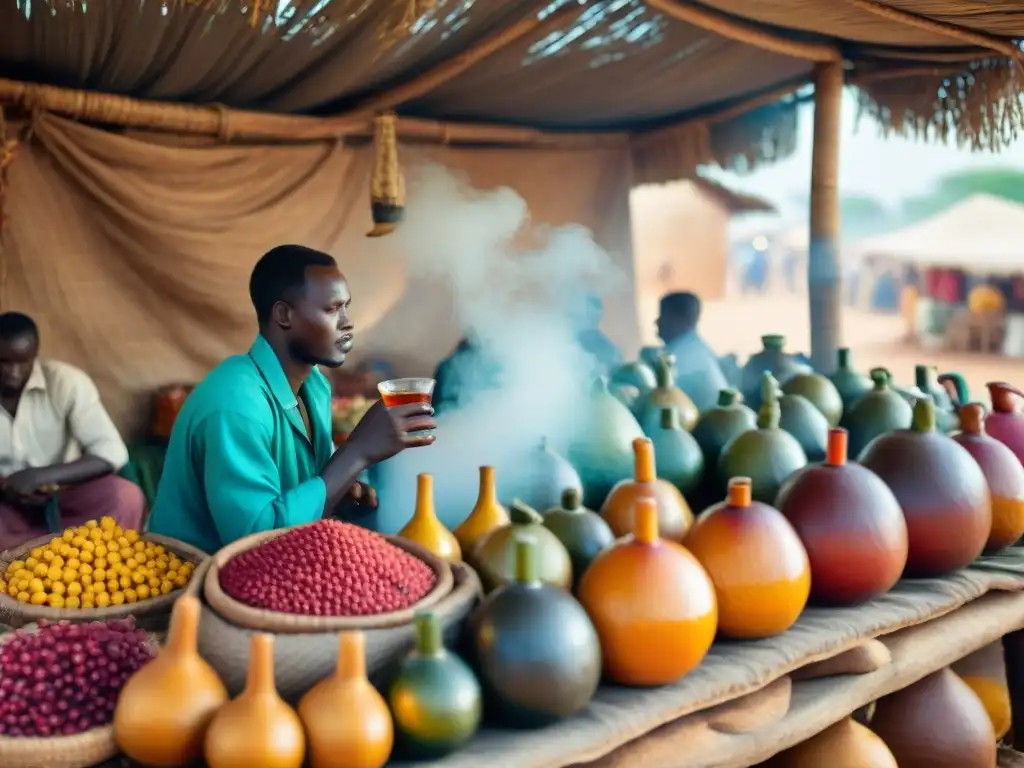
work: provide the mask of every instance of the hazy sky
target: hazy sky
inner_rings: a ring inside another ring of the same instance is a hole
[[[897,205],[907,196],[927,192],[929,183],[941,175],[966,168],[987,167],[1015,167],[1024,169],[1024,140],[998,154],[976,153],[947,145],[881,137],[876,123],[865,117],[856,128],[856,102],[848,92],[844,100],[840,171],[840,186],[843,193],[869,194],[890,205]],[[808,193],[810,180],[813,107],[809,104],[801,109],[797,152],[792,157],[742,177],[721,173],[715,175],[736,189],[765,197],[781,208],[790,207],[794,196]]]

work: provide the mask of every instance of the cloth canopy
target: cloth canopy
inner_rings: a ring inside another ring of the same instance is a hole
[[[1024,204],[980,192],[922,221],[891,233],[864,240],[854,247],[865,258],[888,259],[918,266],[958,268],[993,275],[1022,273],[1024,267]]]
[[[847,58],[858,71],[877,71],[880,61],[942,64],[943,72],[930,71],[932,82],[971,61],[1006,54],[1011,38],[1024,36],[1024,11],[1018,2],[970,0],[716,0],[698,3],[687,0],[380,0],[289,0],[258,5],[240,0],[87,3],[82,0],[3,0],[0,4],[0,76],[151,99],[208,103],[280,113],[339,114],[365,103],[368,96],[415,80],[417,74],[446,62],[459,66],[401,103],[401,113],[448,121],[471,120],[563,129],[641,129],[700,114],[712,107],[810,80],[813,60]],[[426,7],[402,35],[388,35],[421,6]],[[485,56],[473,53],[482,43],[502,37]]]

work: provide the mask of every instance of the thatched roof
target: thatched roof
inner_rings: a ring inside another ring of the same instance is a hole
[[[892,131],[961,141],[977,148],[998,148],[1014,137],[1022,122],[1020,94],[1023,74],[1018,38],[1024,38],[1024,6],[1009,0],[653,0],[125,0],[87,4],[82,0],[0,0],[0,100],[30,109],[53,109],[96,121],[216,134],[226,138],[309,138],[366,133],[374,111],[393,109],[421,134],[449,141],[468,136],[477,141],[554,144],[631,137],[642,181],[690,175],[699,163],[715,162],[741,170],[792,151],[800,89],[810,82],[815,62],[843,61],[849,82],[860,86],[862,108]],[[82,90],[140,98],[143,103],[84,96]],[[74,93],[38,90],[28,82],[74,89]],[[605,133],[604,138],[566,137],[565,133]]]
[[[703,194],[714,200],[733,215],[749,213],[776,213],[777,209],[773,203],[762,197],[737,191],[704,176],[696,176],[690,180]]]

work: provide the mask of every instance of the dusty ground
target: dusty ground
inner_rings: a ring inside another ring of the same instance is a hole
[[[851,347],[855,366],[865,372],[876,365],[890,368],[900,383],[912,385],[915,364],[924,363],[936,365],[940,371],[956,371],[965,376],[975,398],[987,401],[984,386],[987,381],[1004,380],[1024,387],[1024,360],[982,354],[952,354],[942,351],[924,349],[904,341],[905,329],[902,318],[843,308],[843,337],[845,345]],[[718,354],[737,352],[743,365],[748,355],[760,349],[760,335],[768,333],[781,333],[787,337],[789,350],[809,353],[809,311],[806,296],[786,296],[739,297],[706,303],[700,330]],[[653,297],[641,302],[644,307],[656,309],[657,299]],[[654,319],[645,317],[646,328],[652,328]],[[644,343],[654,343],[649,337]]]

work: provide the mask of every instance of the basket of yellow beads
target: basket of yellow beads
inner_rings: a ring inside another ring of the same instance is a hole
[[[207,557],[205,553],[182,542],[153,534],[144,534],[118,526],[113,518],[106,517],[75,528],[68,528],[60,535],[41,538],[0,554],[0,623],[18,627],[41,620],[98,621],[130,616],[137,618],[169,614],[172,603],[190,581],[194,569]]]

